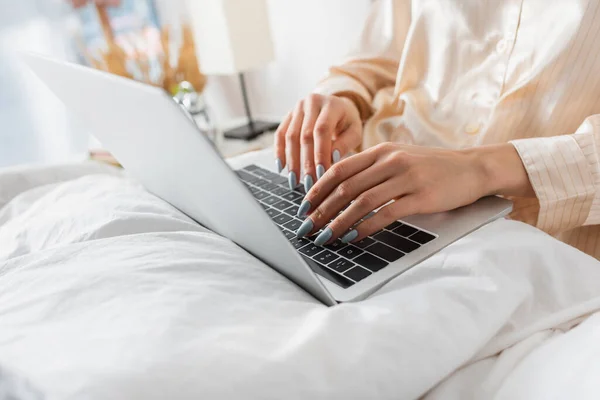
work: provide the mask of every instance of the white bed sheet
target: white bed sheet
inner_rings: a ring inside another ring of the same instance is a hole
[[[18,169],[0,173],[0,366],[27,380],[31,386],[50,399],[150,399],[241,398],[264,399],[409,399],[424,396],[431,399],[496,398],[500,399],[599,398],[598,368],[600,316],[584,319],[600,309],[600,262],[526,225],[504,220],[492,223],[456,243],[394,280],[366,301],[328,308],[226,239],[213,234],[113,170],[95,163],[62,167]],[[261,154],[238,158],[233,164],[242,163]]]

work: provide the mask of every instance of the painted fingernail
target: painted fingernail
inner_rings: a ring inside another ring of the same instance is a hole
[[[301,218],[305,217],[311,206],[311,204],[309,201],[305,200],[301,203],[301,204],[298,210],[297,215],[297,216]]]
[[[296,233],[297,237],[301,238],[305,236],[313,230],[314,226],[314,225],[311,219],[306,219],[299,228]]]
[[[306,175],[304,179],[304,187],[306,192],[307,192],[312,188],[313,184],[313,179],[311,175]]]
[[[322,164],[318,164],[320,165],[317,165],[316,172],[317,176],[317,180],[321,178],[324,174],[325,173],[325,169],[323,165]]]
[[[297,185],[297,178],[295,172],[291,171],[290,171],[288,175],[288,181],[290,190],[293,190]]]
[[[364,217],[363,216],[363,220],[366,220],[374,216],[377,213],[374,211],[372,211]]]
[[[282,159],[276,158],[275,162],[276,164],[277,173],[280,173],[283,169],[282,163],[281,160]]]
[[[332,155],[333,161],[333,163],[335,163],[339,162],[341,158],[341,155],[338,149],[334,150]]]
[[[358,237],[358,233],[356,229],[353,229],[341,238],[342,243],[348,243]]]
[[[318,235],[314,242],[315,245],[320,246],[321,246],[328,242],[331,238],[333,234],[332,230],[328,227],[327,227]]]

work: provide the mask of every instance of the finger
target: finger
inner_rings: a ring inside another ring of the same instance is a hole
[[[302,217],[310,210],[314,210],[335,190],[348,191],[351,184],[340,185],[341,183],[358,174],[362,171],[367,169],[373,165],[376,159],[376,153],[369,151],[365,151],[342,161],[329,169],[322,178],[318,180],[311,190],[307,193],[299,208],[298,215]]]
[[[300,135],[302,124],[304,117],[303,102],[299,102],[286,133],[286,158],[288,170],[288,179],[290,190],[294,189],[298,184],[298,179],[300,175]]]
[[[383,207],[372,217],[363,221],[342,237],[342,241],[346,243],[359,241],[365,237],[377,232],[399,219],[403,218],[410,215],[414,215],[419,213],[419,202],[417,196],[410,194],[402,197]]]
[[[353,227],[373,211],[391,201],[404,195],[408,192],[399,186],[397,180],[392,179],[384,182],[360,194],[352,204],[332,221],[327,228],[330,233],[328,241],[334,240],[344,235]],[[376,213],[371,217],[373,218],[377,215]]]
[[[314,135],[315,133],[315,146],[314,157],[317,168],[317,179],[320,179],[330,167],[332,163],[332,152],[331,148],[332,140],[335,128],[338,122],[342,117],[343,113],[343,109],[340,107],[333,106],[332,103],[327,103],[323,108],[315,124]]]
[[[279,126],[274,136],[274,145],[276,157],[276,160],[275,160],[277,172],[280,173],[283,168],[286,164],[286,154],[285,156],[286,141],[285,136],[288,129],[293,116],[293,113],[290,112]]]
[[[332,194],[323,200],[323,202],[314,208],[307,220],[310,220],[309,225],[313,225],[311,231],[316,231],[330,222],[345,207],[353,200],[363,193],[380,184],[388,179],[385,169],[385,165],[381,164],[380,165],[364,170],[340,184]],[[337,231],[341,234],[346,231]],[[368,214],[368,211],[361,216]]]
[[[314,154],[314,134],[315,124],[321,109],[321,104],[316,98],[312,97],[304,103],[304,112],[305,114],[301,130],[301,150],[302,164],[304,171],[304,180],[305,190],[308,191],[312,188],[313,184],[316,180],[316,176]]]
[[[362,126],[360,122],[355,122],[339,134],[334,140],[332,144],[332,148],[331,155],[333,163],[337,163],[346,155],[360,144],[361,140],[361,134]]]

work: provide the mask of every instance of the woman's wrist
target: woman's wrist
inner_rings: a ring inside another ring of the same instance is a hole
[[[527,172],[517,151],[511,143],[504,144],[484,146],[463,150],[470,158],[475,172],[478,177],[483,196],[490,195],[517,196],[522,197],[535,197],[535,193],[529,179]]]

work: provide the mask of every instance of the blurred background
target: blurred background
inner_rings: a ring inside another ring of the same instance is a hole
[[[85,159],[99,144],[93,140],[83,121],[68,112],[47,88],[19,60],[17,51],[31,51],[63,60],[76,62],[162,87],[176,97],[191,91],[200,99],[194,106],[200,110],[209,109],[210,121],[220,131],[246,122],[246,115],[238,71],[243,73],[248,103],[254,117],[277,122],[294,106],[297,100],[309,93],[331,65],[342,60],[355,44],[368,11],[370,0],[263,0],[267,20],[261,20],[256,8],[241,11],[235,1],[216,6],[217,0],[121,0],[118,7],[103,7],[75,0],[0,0],[0,167],[28,163],[59,163]],[[263,139],[225,141],[221,146],[223,155],[230,156],[252,148],[249,144],[261,140],[260,146],[267,146],[272,137],[263,135]],[[237,42],[244,26],[261,40]],[[86,93],[86,101],[93,102],[94,93]]]

